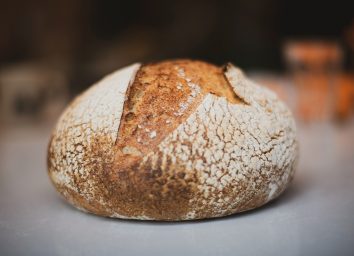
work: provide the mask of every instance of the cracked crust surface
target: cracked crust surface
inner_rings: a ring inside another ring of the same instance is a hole
[[[182,220],[218,217],[258,207],[275,198],[285,189],[293,177],[297,158],[297,145],[294,121],[288,109],[272,92],[249,81],[240,70],[229,64],[223,70],[212,65],[197,61],[179,60],[146,65],[141,67],[134,65],[119,71],[98,83],[72,103],[62,116],[54,132],[49,146],[48,163],[49,174],[58,191],[76,207],[99,215],[122,218],[164,220]]]

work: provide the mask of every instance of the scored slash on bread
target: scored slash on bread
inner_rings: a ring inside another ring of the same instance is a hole
[[[51,138],[48,151],[48,167],[49,175],[56,188],[71,204],[83,210],[103,216],[134,219],[171,220],[185,220],[217,217],[256,208],[275,198],[283,192],[293,177],[297,158],[297,144],[294,120],[288,108],[270,91],[248,80],[240,70],[228,63],[223,69],[204,62],[187,60],[176,60],[145,65],[135,64],[117,71],[96,84],[74,100],[61,116]]]

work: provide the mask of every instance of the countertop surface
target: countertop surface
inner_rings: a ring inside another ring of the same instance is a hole
[[[256,210],[219,219],[176,223],[137,221],[131,221],[99,217],[81,212],[68,205],[56,192],[48,179],[46,171],[46,150],[50,132],[50,127],[2,129],[0,135],[0,255],[128,255],[289,255],[354,255],[354,123],[342,125],[316,124],[299,126],[300,160],[296,176],[292,184],[286,192],[276,200]]]

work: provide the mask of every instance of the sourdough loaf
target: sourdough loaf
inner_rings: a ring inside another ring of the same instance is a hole
[[[271,91],[248,80],[240,70],[230,63],[221,68],[201,61],[175,60],[144,65],[135,64],[119,70],[101,80],[79,96],[69,105],[60,118],[53,132],[48,148],[48,173],[55,187],[66,200],[79,209],[103,216],[133,219],[172,220],[183,220],[219,217],[259,207],[280,195],[288,185],[294,174],[297,156],[297,145],[294,120],[289,110]]]

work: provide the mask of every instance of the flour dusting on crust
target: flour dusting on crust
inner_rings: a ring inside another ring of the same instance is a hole
[[[207,76],[211,72],[197,73],[191,64],[190,70],[176,66],[178,77],[173,84],[163,86],[162,82],[171,78],[168,68],[155,75],[143,76],[140,90],[144,91],[144,86],[158,77],[161,81],[155,86],[160,85],[148,98],[161,97],[163,89],[165,98],[172,101],[167,105],[159,104],[153,111],[166,115],[166,110],[159,108],[174,106],[170,111],[172,115],[160,120],[160,124],[137,122],[135,133],[138,133],[136,146],[119,139],[118,129],[125,125],[123,115],[128,91],[133,91],[132,83],[141,71],[140,64],[134,64],[108,76],[74,100],[62,115],[53,133],[48,152],[48,162],[49,174],[58,191],[72,204],[80,209],[101,215],[117,218],[156,220],[183,220],[216,217],[244,211],[258,207],[277,197],[286,189],[294,174],[298,151],[294,120],[288,108],[270,91],[248,80],[239,69],[230,64],[226,66],[224,74],[214,66],[225,83],[219,83],[223,90],[229,90],[238,98],[225,97],[231,93],[216,94],[212,87],[219,80],[212,80],[219,75]],[[213,81],[207,86],[199,81],[200,76],[208,82]],[[171,88],[176,88],[173,94],[166,92]],[[153,101],[146,101],[146,108]],[[148,115],[152,121],[156,116]],[[149,144],[141,136],[148,138]],[[121,155],[117,154],[120,145]],[[181,93],[179,98],[174,96]]]
[[[294,121],[289,110],[272,92],[255,84],[244,77],[241,71],[230,65],[225,74],[238,96],[248,104],[231,104],[224,98],[208,94],[194,113],[159,145],[159,150],[145,157],[144,161],[167,159],[185,168],[186,176],[196,174],[198,178],[196,195],[190,200],[190,211],[184,219],[201,218],[212,216],[221,216],[251,209],[262,205],[278,196],[286,187],[292,178],[294,173],[297,153],[297,145]]]
[[[102,136],[105,138],[102,147],[108,149],[114,147],[115,140],[117,139],[117,133],[120,122],[127,89],[141,64],[134,64],[117,71],[103,79],[81,95],[66,109],[60,118],[52,136],[51,144],[49,148],[50,162],[49,166],[51,167],[50,174],[53,181],[58,187],[64,186],[76,192],[80,192],[86,199],[93,199],[94,195],[95,185],[90,183],[89,177],[92,173],[91,159],[84,157],[91,144],[97,137]],[[87,178],[87,183],[77,184],[78,177],[82,178]]]

